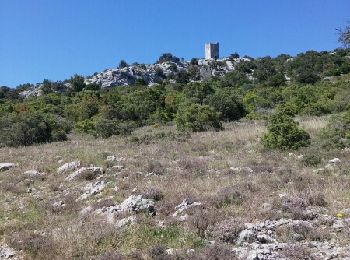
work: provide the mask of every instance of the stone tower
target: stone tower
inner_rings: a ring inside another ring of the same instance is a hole
[[[205,46],[205,59],[219,59],[219,43],[206,43]]]

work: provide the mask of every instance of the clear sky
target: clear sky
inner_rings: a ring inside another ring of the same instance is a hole
[[[204,56],[204,43],[208,41],[220,41],[221,57],[234,52],[255,57],[275,56],[281,53],[295,54],[308,50],[331,50],[339,46],[335,29],[346,24],[350,17],[350,0],[0,0],[0,84],[13,87],[25,82],[36,83],[44,79],[61,80],[68,78],[75,73],[89,75],[107,68],[116,67],[122,58],[128,62],[153,63],[162,53],[170,52],[177,56],[187,59]]]

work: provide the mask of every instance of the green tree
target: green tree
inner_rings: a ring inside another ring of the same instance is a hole
[[[344,27],[346,28],[341,28],[337,29],[339,35],[338,40],[345,48],[349,48],[350,46],[350,24],[348,21],[348,25]]]
[[[194,104],[190,104],[184,103],[179,109],[176,116],[176,123],[178,130],[183,131],[188,131],[199,132],[211,130],[222,130],[222,125],[220,121],[220,114],[215,109],[211,107],[206,105]]]
[[[293,120],[293,118],[281,112],[277,112],[271,116],[268,122],[267,128],[268,132],[263,135],[262,140],[264,147],[274,149],[288,150],[289,149],[295,150],[303,146],[308,146],[310,142],[310,136],[307,132],[302,129],[298,128],[298,123]]]
[[[230,89],[218,89],[214,94],[209,96],[207,100],[208,105],[212,106],[213,107],[219,112],[222,114],[222,118],[227,121],[236,120],[240,119],[244,116],[245,112],[243,105],[239,100],[238,96]]]
[[[68,81],[71,83],[72,87],[72,91],[75,92],[79,92],[83,90],[86,86],[85,82],[84,81],[84,77],[76,74]]]

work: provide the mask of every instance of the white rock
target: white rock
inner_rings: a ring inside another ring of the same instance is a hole
[[[82,175],[87,174],[91,173],[90,174],[96,175],[96,177],[101,174],[103,174],[103,168],[101,167],[82,167],[74,172],[68,176],[67,176],[65,180],[68,181],[74,180],[75,179],[81,176]]]
[[[57,173],[60,174],[70,171],[76,170],[79,166],[80,168],[80,161],[72,161],[74,162],[66,163],[57,169]]]
[[[148,211],[151,213],[155,212],[154,205],[154,201],[150,199],[144,199],[143,200],[142,195],[131,195],[130,197],[125,200],[119,205],[120,211],[125,212],[135,212]]]
[[[342,161],[338,158],[334,158],[334,159],[329,160],[329,163],[333,163],[334,164],[339,163]]]
[[[136,218],[135,216],[131,216],[127,217],[117,221],[116,225],[115,223],[116,227],[120,228],[127,225],[132,224],[135,222]]]
[[[0,171],[5,171],[10,169],[16,166],[16,164],[12,163],[0,163]]]
[[[103,191],[105,187],[105,184],[103,180],[92,183],[90,183],[86,185],[84,190],[85,190],[84,194],[81,195],[79,199],[82,200],[86,199],[91,196],[95,195]]]
[[[112,155],[113,156],[107,156],[107,157],[106,161],[111,162],[116,161],[116,156]]]
[[[29,170],[25,172],[22,174],[29,176],[29,177],[33,177],[44,176],[45,174],[40,172],[36,170]]]
[[[11,259],[15,260],[20,258],[16,257],[16,252],[11,248],[7,245],[5,244],[1,245],[0,246],[0,259]]]
[[[182,201],[182,203],[175,207],[176,212],[173,215],[173,217],[176,217],[184,211],[190,208],[202,205],[202,203],[200,202],[191,202],[186,199]]]

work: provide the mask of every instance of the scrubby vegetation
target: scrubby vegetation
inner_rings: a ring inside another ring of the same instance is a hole
[[[39,96],[24,98],[22,92],[34,87],[27,83],[16,88],[0,87],[0,259],[8,247],[16,252],[15,257],[26,259],[256,259],[263,254],[266,259],[298,259],[349,258],[350,180],[349,168],[350,124],[350,49],[338,49],[332,52],[319,52],[311,51],[292,57],[284,55],[247,60],[236,64],[235,70],[221,78],[215,77],[203,82],[190,82],[198,79],[198,60],[192,59],[189,71],[180,71],[154,86],[144,86],[141,80],[133,86],[105,89],[96,84],[86,85],[83,77],[75,75],[65,82],[44,81],[42,91]],[[163,54],[157,62],[179,62],[178,58],[170,54]],[[118,67],[124,68],[128,64],[123,60]],[[230,60],[240,57],[236,52]]]
[[[267,128],[268,132],[262,137],[262,141],[265,147],[270,148],[275,148],[279,149],[286,150],[290,149],[295,150],[303,146],[309,145],[310,140],[310,136],[305,130],[298,128],[298,123],[293,120],[289,115],[282,112],[277,112],[271,116],[268,122]]]
[[[23,98],[19,93],[33,87],[29,84],[22,84],[15,89],[0,87],[0,110],[2,137],[1,145],[29,145],[35,143],[65,140],[70,131],[92,135],[96,137],[108,138],[113,135],[127,135],[139,127],[147,125],[157,125],[176,124],[180,131],[195,131],[220,130],[223,122],[233,121],[243,119],[268,119],[276,109],[291,116],[307,116],[343,113],[349,109],[350,91],[349,83],[350,61],[350,49],[337,49],[332,52],[323,52],[309,51],[293,57],[284,54],[273,58],[267,57],[248,60],[237,63],[235,70],[220,78],[212,78],[205,82],[185,83],[189,80],[179,80],[175,84],[166,79],[153,87],[142,86],[142,82],[137,82],[134,86],[103,89],[98,85],[86,85],[83,77],[76,75],[63,82],[43,81],[43,93],[37,97]],[[272,142],[281,142],[270,135],[264,137],[265,143],[268,147],[279,147],[285,149],[293,149],[306,144],[302,142],[296,145],[283,143],[273,145]],[[341,145],[345,146],[346,133],[339,133],[324,133],[325,138],[337,138]],[[293,126],[290,130],[289,140],[295,134],[300,136],[295,139],[306,139],[306,134]],[[159,58],[158,63],[166,61],[176,62],[180,60],[171,54],[164,54]],[[189,70],[196,70],[198,62],[194,59]],[[339,129],[333,125],[340,121],[334,119],[329,128]],[[121,67],[127,66],[126,62],[121,62]],[[26,132],[29,137],[19,136]],[[181,79],[181,75],[171,77]],[[34,126],[27,125],[35,121]],[[28,117],[35,117],[31,121]]]

